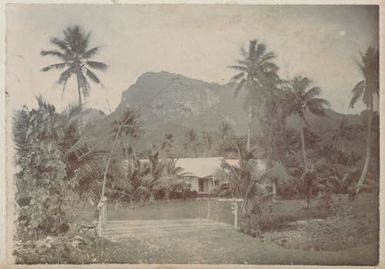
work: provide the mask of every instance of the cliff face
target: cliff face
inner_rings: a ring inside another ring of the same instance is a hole
[[[239,125],[240,132],[244,133],[246,113],[242,109],[243,97],[233,97],[234,85],[227,84],[223,86],[189,78],[182,75],[174,74],[163,71],[158,73],[144,73],[135,83],[122,93],[122,101],[119,108],[130,106],[135,109],[141,108],[140,114],[145,123],[145,127],[150,133],[155,130],[163,129],[162,127],[171,125],[178,126],[182,129],[212,130],[216,130],[221,120],[226,116],[230,118]]]
[[[247,113],[243,110],[244,92],[234,98],[234,92],[236,85],[232,84],[220,85],[189,78],[182,75],[163,71],[155,73],[146,73],[139,77],[135,83],[122,93],[121,103],[115,111],[108,115],[99,119],[87,132],[93,141],[97,141],[102,149],[107,147],[111,141],[107,141],[113,126],[113,121],[119,119],[123,110],[128,107],[139,110],[145,134],[140,143],[144,148],[148,148],[152,143],[160,143],[164,138],[165,134],[172,133],[175,138],[185,138],[188,129],[194,129],[199,133],[203,131],[217,131],[220,123],[224,118],[233,122],[236,133],[240,135],[245,135],[247,131]],[[307,113],[306,116],[314,132],[326,143],[330,141],[331,129],[336,129],[342,117],[347,117],[350,124],[356,124],[362,121],[362,117],[358,115],[344,115],[328,109],[324,118]],[[348,142],[353,150],[363,151],[365,137],[359,137],[353,141]],[[288,120],[288,126],[299,130],[303,124],[296,116],[290,116]]]

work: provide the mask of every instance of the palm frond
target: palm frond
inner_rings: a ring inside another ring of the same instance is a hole
[[[44,67],[44,69],[43,67],[41,71],[46,72],[54,69],[58,70],[63,69],[66,65],[66,63],[56,63],[58,64],[54,64]]]
[[[237,96],[239,92],[245,85],[247,81],[246,79],[242,79],[238,84],[236,89],[234,93],[234,96]]]
[[[325,115],[325,108],[330,106],[330,104],[326,99],[320,98],[313,98],[310,100],[308,100],[306,104],[309,109],[313,114],[323,116]]]
[[[100,79],[91,71],[87,68],[86,69],[86,74],[91,80],[97,84],[101,83],[100,82]]]
[[[73,67],[70,67],[62,73],[61,74],[57,82],[59,84],[66,83],[66,82],[73,73]]]
[[[279,67],[275,64],[271,62],[268,62],[263,64],[260,66],[264,69],[265,73],[272,72],[274,75],[279,69]],[[266,75],[268,75],[267,73]]]
[[[56,50],[43,50],[39,53],[43,56],[52,55],[50,56],[55,56],[61,59],[61,60],[65,60],[67,59],[66,55]]]
[[[53,44],[57,46],[61,49],[65,51],[68,51],[69,45],[66,41],[62,40],[61,40],[58,38],[52,38],[51,37],[50,42]]]
[[[265,54],[260,58],[258,63],[261,64],[263,64],[272,60],[276,57],[275,53],[271,52],[269,52]]]
[[[240,65],[231,65],[227,67],[229,68],[240,71],[245,72],[249,71],[248,70],[248,68]]]
[[[313,87],[305,92],[303,96],[303,100],[306,101],[316,97],[316,96],[320,95],[321,91],[321,89],[320,88],[316,86],[317,87]]]
[[[244,72],[241,72],[237,74],[232,77],[231,80],[232,81],[234,82],[239,80],[240,79],[244,77]]]
[[[95,47],[83,53],[81,56],[83,59],[88,59],[92,57],[97,54],[98,50],[99,52],[100,47]]]
[[[93,61],[86,61],[86,63],[89,67],[100,70],[106,70],[108,66],[105,63]]]
[[[266,45],[262,43],[258,43],[257,48],[251,51],[255,52],[253,53],[255,54],[253,58],[256,60],[258,59],[259,60],[265,53],[266,49]]]
[[[365,82],[366,81],[362,80],[353,88],[352,93],[353,91],[353,96],[349,104],[350,109],[351,108],[354,108],[354,106],[357,101],[362,95],[364,91],[365,86]]]
[[[312,82],[309,78],[305,77],[298,76],[294,78],[293,83],[294,87],[293,87],[295,91],[302,94],[306,89],[307,88],[312,84]]]

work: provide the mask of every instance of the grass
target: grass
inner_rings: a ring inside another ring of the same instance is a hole
[[[173,200],[167,201],[161,200],[157,200],[155,203],[146,205],[145,207],[139,207],[129,208],[129,206],[118,206],[110,203],[107,207],[107,211],[108,219],[113,220],[147,220],[151,219],[155,220],[160,219],[170,219],[193,218],[207,218],[207,201],[201,200]]]
[[[113,246],[103,249],[98,249],[96,254],[101,262],[110,263],[141,263],[170,264],[311,264],[334,265],[372,265],[376,263],[377,259],[376,245],[367,245],[343,251],[316,251],[288,249],[269,242],[264,242],[259,239],[255,239],[247,235],[237,232],[230,227],[227,229],[222,229],[207,231],[199,231],[181,234],[165,237],[160,236],[141,238],[131,238],[123,239],[113,244]]]
[[[329,219],[338,223],[331,227],[337,231],[353,231],[353,242],[341,245],[349,246],[349,249],[329,246],[331,235],[336,242],[345,240],[343,233],[337,232],[330,235],[330,231],[321,231],[323,227],[314,224],[308,225],[306,229],[297,232],[305,235],[304,242],[293,241],[291,245],[278,245],[272,241],[266,240],[268,234],[275,234],[280,239],[284,238],[290,240],[291,235],[298,235],[292,231],[278,231],[281,224],[303,220],[318,219],[336,215],[315,209],[317,202],[314,198],[310,210],[304,210],[304,200],[279,200],[267,205],[271,210],[270,215],[275,216],[273,223],[269,223],[265,239],[258,239],[236,231],[230,227],[207,231],[203,230],[180,233],[176,233],[172,236],[158,235],[160,236],[128,238],[113,242],[107,247],[96,248],[95,252],[98,262],[113,263],[172,263],[243,264],[314,264],[337,265],[375,265],[378,260],[378,235],[376,231],[378,223],[373,222],[372,235],[367,234],[367,228],[361,235],[357,234],[354,225],[367,219],[368,214],[374,215],[378,214],[378,198],[376,194],[361,194],[356,201],[350,202],[346,200],[342,202],[350,207],[350,218],[341,217],[327,218],[325,224],[334,225]],[[204,200],[173,200],[168,202],[164,201],[157,201],[153,204],[132,209],[127,206],[118,207],[113,204],[108,204],[108,218],[114,220],[176,219],[183,218],[207,218],[208,202]],[[233,224],[233,217],[231,211],[231,203],[221,203],[216,207],[212,204],[211,215],[212,219]],[[317,239],[320,244],[321,248],[309,247],[308,234],[318,233]],[[84,211],[83,220],[88,218],[96,219],[89,209]],[[334,197],[335,204],[338,204],[338,198]],[[292,248],[296,243],[299,248]]]

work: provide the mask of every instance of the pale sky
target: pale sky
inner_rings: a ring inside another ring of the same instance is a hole
[[[49,41],[50,37],[62,37],[62,30],[70,25],[78,24],[88,31],[92,31],[91,46],[103,46],[99,54],[93,59],[102,61],[109,65],[109,70],[97,73],[106,87],[107,91],[91,82],[92,91],[87,100],[87,106],[109,112],[106,99],[107,95],[113,111],[120,102],[121,92],[127,89],[143,72],[155,72],[163,70],[210,82],[227,83],[235,71],[226,68],[240,58],[240,47],[247,46],[250,39],[257,39],[266,44],[268,49],[276,53],[278,57],[276,62],[280,67],[280,76],[286,78],[296,75],[303,75],[312,79],[323,91],[323,96],[329,100],[334,110],[345,113],[357,113],[364,107],[358,104],[355,110],[348,110],[348,104],[351,97],[351,90],[362,77],[353,59],[359,59],[359,52],[364,51],[370,46],[378,47],[378,10],[376,6],[260,6],[230,5],[62,5],[26,5],[8,4],[7,9],[7,90],[10,96],[10,104],[13,109],[25,104],[30,107],[35,106],[34,95],[42,94],[60,110],[77,101],[76,78],[67,84],[67,89],[62,97],[61,86],[55,83],[59,76],[59,72],[40,72],[42,67],[57,62],[55,57],[44,57],[40,55],[40,50],[53,48]]]

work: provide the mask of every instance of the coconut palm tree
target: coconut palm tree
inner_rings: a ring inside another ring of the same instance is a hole
[[[113,128],[114,136],[113,143],[107,159],[107,162],[104,170],[103,177],[101,197],[101,202],[105,195],[105,191],[107,176],[113,156],[113,154],[118,145],[119,141],[122,137],[126,137],[128,136],[134,139],[138,139],[142,133],[142,123],[143,122],[139,121],[137,111],[133,111],[132,109],[128,108],[121,116],[120,120],[114,121],[114,130]]]
[[[150,202],[153,202],[155,197],[155,192],[161,190],[162,188],[161,180],[164,175],[164,172],[165,162],[159,158],[159,152],[149,153],[149,173],[145,179],[144,177],[144,184],[148,189],[148,191],[150,195]]]
[[[116,160],[113,165],[113,175],[114,179],[110,187],[110,192],[113,194],[118,194],[122,198],[129,198],[131,208],[133,205],[133,201],[139,199],[143,193],[147,193],[148,191],[144,184],[143,179],[150,173],[150,168],[144,164],[137,158],[135,156],[131,156],[130,160]]]
[[[272,86],[278,79],[277,72],[279,68],[273,61],[276,55],[272,52],[266,52],[266,46],[256,40],[251,40],[249,43],[249,50],[241,49],[242,59],[237,61],[237,64],[229,67],[239,72],[231,78],[232,82],[237,82],[237,87],[234,94],[236,97],[241,89],[245,88],[248,92],[245,102],[248,110],[248,121],[247,144],[247,150],[250,151],[251,135],[251,127],[254,111],[253,107],[257,104],[260,104],[266,89]]]
[[[362,101],[366,106],[369,111],[367,126],[366,152],[366,156],[364,166],[360,177],[357,183],[356,192],[358,193],[362,186],[365,180],[368,170],[370,160],[371,150],[371,139],[372,135],[371,133],[373,116],[372,118],[373,110],[373,100],[375,95],[379,96],[379,53],[378,49],[373,48],[369,47],[365,54],[361,54],[361,62],[357,62],[358,67],[362,73],[364,79],[359,82],[355,86],[352,91],[353,95],[349,105],[350,108],[353,108],[357,101],[362,97]]]
[[[168,200],[169,198],[170,191],[174,190],[181,191],[182,191],[188,188],[188,184],[184,182],[183,177],[190,174],[188,172],[184,172],[182,167],[177,166],[177,159],[170,159],[165,161],[164,166],[164,176],[159,180],[157,185],[156,188],[163,190],[164,190],[165,194],[165,199]]]
[[[298,76],[283,85],[286,92],[285,103],[285,108],[288,115],[292,114],[297,115],[301,119],[302,119],[308,129],[310,125],[306,118],[305,113],[308,110],[315,115],[324,116],[325,114],[324,107],[329,106],[329,102],[326,100],[318,97],[321,91],[319,87],[315,86],[311,87],[312,81],[305,77]],[[304,132],[305,126],[301,130],[301,138],[302,152],[304,164],[305,172],[306,172],[308,168],[307,164],[307,160],[305,144],[305,137]]]
[[[64,39],[56,38],[50,39],[50,42],[58,49],[48,50],[42,50],[40,55],[47,56],[56,56],[61,62],[47,66],[42,69],[43,72],[54,70],[64,70],[60,75],[57,83],[63,85],[63,93],[64,91],[68,80],[71,76],[75,76],[77,80],[77,84],[79,103],[80,108],[82,104],[82,94],[85,98],[89,93],[90,87],[88,79],[99,85],[101,82],[97,75],[91,69],[100,70],[106,70],[107,66],[105,63],[89,60],[99,51],[99,47],[88,48],[91,34],[83,32],[79,25],[71,27],[67,27],[64,31]]]

